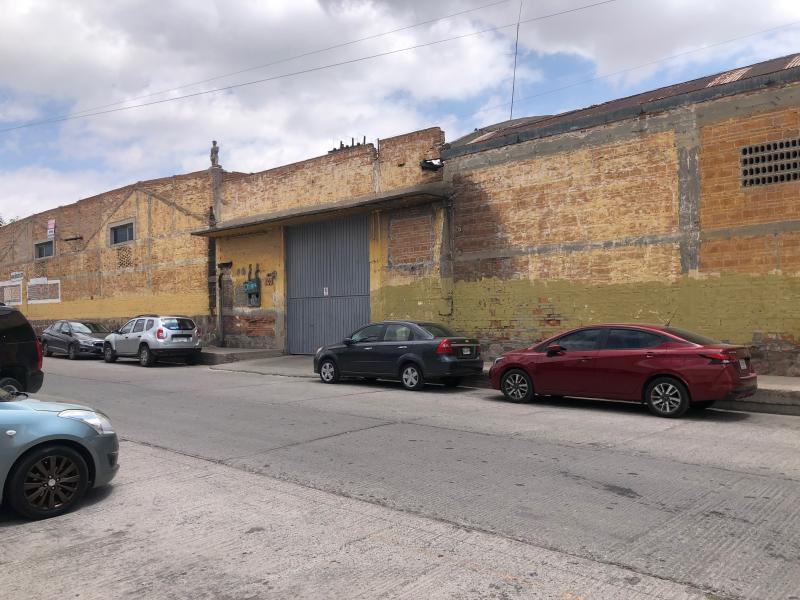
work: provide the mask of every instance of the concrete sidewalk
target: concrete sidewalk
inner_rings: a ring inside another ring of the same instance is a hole
[[[759,375],[759,391],[752,397],[740,400],[716,402],[715,407],[721,409],[793,415],[800,415],[800,378],[764,375]],[[235,362],[226,362],[214,365],[211,369],[239,372],[292,377],[316,378],[313,369],[313,360],[311,356],[297,355],[288,355],[276,356],[273,350],[273,355],[247,360],[247,355]],[[463,385],[467,387],[489,388],[488,375],[489,364],[487,362],[483,377],[466,379]]]

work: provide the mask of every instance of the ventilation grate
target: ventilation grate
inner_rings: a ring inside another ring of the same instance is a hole
[[[743,147],[741,152],[742,186],[749,187],[790,182],[800,180],[800,138],[794,138]]]
[[[117,268],[121,269],[128,268],[132,268],[134,265],[132,248],[129,246],[126,246],[117,248]]]

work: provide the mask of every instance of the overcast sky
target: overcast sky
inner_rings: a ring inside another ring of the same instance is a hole
[[[220,161],[225,169],[252,172],[323,154],[343,140],[365,137],[370,141],[438,124],[449,139],[509,117],[515,26],[405,51],[401,49],[517,22],[519,0],[491,4],[493,0],[216,0],[99,0],[55,1],[0,0],[0,179],[3,183],[0,216],[20,217],[137,181],[207,168],[210,140],[221,144]],[[800,51],[800,3],[796,0],[617,0],[521,25],[514,117],[557,113],[708,74]],[[19,125],[103,107],[127,106],[287,74],[395,50],[393,54],[219,92],[81,119],[15,129]],[[525,0],[521,20],[596,4],[599,0]],[[478,10],[300,58],[291,57],[471,9]]]

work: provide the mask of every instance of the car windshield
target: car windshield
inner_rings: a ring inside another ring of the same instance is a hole
[[[193,330],[195,327],[195,323],[191,319],[185,318],[166,318],[162,320],[162,325],[167,329],[175,331],[176,330]]]
[[[666,327],[664,330],[669,333],[692,343],[700,345],[712,345],[719,344],[720,342],[711,338],[681,329],[672,327]]]
[[[453,332],[444,326],[440,324],[428,323],[423,323],[419,325],[422,329],[430,334],[435,338],[454,336]]]
[[[108,333],[108,330],[103,326],[97,323],[87,322],[70,322],[70,325],[74,333],[90,334],[93,333]]]

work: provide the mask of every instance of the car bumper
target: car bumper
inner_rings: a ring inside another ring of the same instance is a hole
[[[480,375],[483,372],[484,362],[482,358],[467,359],[460,359],[448,356],[444,356],[437,361],[425,365],[425,376],[430,378],[453,377],[460,377]]]
[[[169,347],[167,348],[151,348],[151,353],[157,357],[184,357],[192,355],[199,355],[202,350],[200,347]]]
[[[741,386],[733,389],[725,396],[724,400],[730,401],[745,398],[752,396],[756,393],[758,388],[757,381],[753,380],[752,382],[748,382]]]
[[[25,392],[29,393],[35,393],[39,391],[43,385],[44,373],[38,370],[36,371],[32,371],[28,373]]]
[[[103,356],[103,346],[95,347],[88,347],[80,346],[79,349],[79,355],[84,356]]]
[[[95,460],[95,475],[93,484],[95,488],[106,485],[112,481],[116,475],[119,469],[118,457],[119,451],[119,444],[116,434],[108,434],[94,436],[83,441],[90,447]]]

